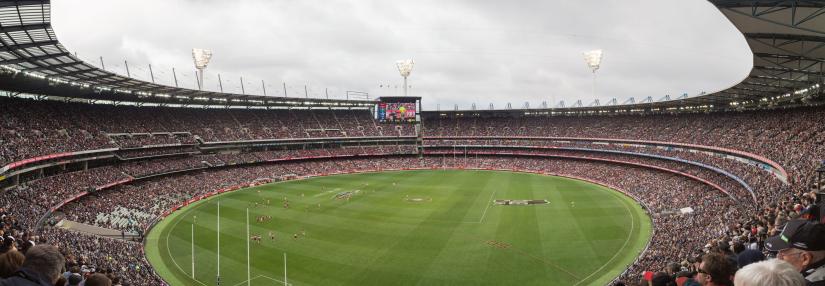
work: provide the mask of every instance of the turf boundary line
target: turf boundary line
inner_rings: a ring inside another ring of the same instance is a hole
[[[259,275],[255,278],[266,278],[275,281],[279,283],[283,283],[284,281],[274,278],[264,275]],[[287,283],[287,285],[294,285],[291,283]],[[255,279],[254,277],[253,279]]]
[[[625,209],[631,217],[631,229],[628,233],[628,236],[621,248],[615,253],[611,259],[606,262],[602,266],[586,277],[572,286],[577,286],[591,277],[602,270],[606,266],[612,262],[626,247],[628,243],[633,235],[635,228],[635,219],[633,219],[634,216],[630,209],[627,205],[627,202],[623,200],[620,196],[621,202]]]
[[[259,278],[265,278],[274,281],[279,283],[277,284],[283,284],[284,281],[277,279],[264,275],[257,275],[257,276],[250,278],[252,279],[242,281],[238,283],[233,285],[234,286],[238,286],[243,285],[243,284],[256,279]],[[293,285],[292,283],[288,283],[285,285]]]
[[[170,229],[171,230],[167,232],[166,239],[166,248],[170,258],[175,265],[183,274],[188,275],[180,266],[176,261],[174,257],[171,253],[171,251],[169,245],[169,238],[171,235],[172,230],[176,228],[178,224],[182,221],[182,219],[178,219],[175,223]],[[181,216],[185,216],[189,211],[196,209],[194,208],[189,208],[184,212],[179,215]],[[201,285],[206,286],[208,286],[207,285],[200,281],[194,278],[189,279],[193,280]],[[185,277],[189,278],[188,276]]]
[[[524,256],[526,256],[542,262],[545,264],[555,268],[562,271],[576,279],[582,279],[570,271],[556,264],[541,257],[533,255],[529,253],[518,248],[516,248],[511,246],[510,248],[515,251]],[[587,276],[585,279],[586,280]]]
[[[242,285],[247,282],[261,277],[261,275],[257,275],[259,276],[252,277],[251,279],[245,280],[233,285],[233,286],[237,286]]]

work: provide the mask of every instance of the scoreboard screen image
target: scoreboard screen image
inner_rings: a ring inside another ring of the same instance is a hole
[[[412,122],[416,120],[416,103],[378,103],[378,117],[379,121],[384,122]]]

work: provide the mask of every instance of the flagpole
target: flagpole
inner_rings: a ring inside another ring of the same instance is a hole
[[[284,285],[287,286],[288,286],[287,279],[287,260],[286,253],[284,253]]]
[[[218,200],[217,205],[217,274],[216,285],[220,286],[220,203]]]
[[[191,246],[192,266],[192,279],[195,279],[195,263],[194,244],[194,224],[195,223],[191,224]]]
[[[247,207],[246,212],[246,225],[247,225],[246,229],[247,249],[247,285],[251,285],[250,261],[250,247],[249,220],[249,210]]]

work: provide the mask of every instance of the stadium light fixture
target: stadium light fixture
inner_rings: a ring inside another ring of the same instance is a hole
[[[585,61],[587,65],[592,71],[593,75],[593,79],[592,94],[595,99],[596,95],[596,72],[600,67],[603,57],[603,50],[599,49],[598,50],[594,50],[583,53]]]
[[[599,49],[600,50],[595,50],[583,53],[585,61],[589,68],[591,68],[592,72],[595,73],[600,67],[601,62],[603,57],[603,50]]]
[[[210,60],[211,60],[212,54],[211,50],[202,49],[198,48],[192,48],[192,54],[196,69],[198,70],[198,87],[201,91],[204,84],[203,83],[203,72],[207,66]]]
[[[406,60],[397,60],[396,65],[400,73],[400,74],[404,79],[404,95],[406,98],[407,94],[407,91],[408,87],[407,83],[407,79],[411,72],[414,64],[414,62],[411,58]]]

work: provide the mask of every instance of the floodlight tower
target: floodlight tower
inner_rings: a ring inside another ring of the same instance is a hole
[[[212,56],[212,51],[208,50],[196,48],[192,48],[192,54],[196,69],[198,70],[198,86],[199,90],[202,90],[204,85],[203,80],[203,72],[207,66]]]
[[[404,79],[404,95],[406,98],[407,94],[407,90],[408,86],[407,83],[407,79],[411,72],[413,67],[414,63],[412,59],[409,59],[405,60],[400,60],[396,62],[396,65],[400,73],[400,74]]]
[[[591,68],[593,75],[593,81],[592,94],[595,99],[596,95],[595,91],[596,85],[596,72],[600,67],[601,62],[603,57],[603,51],[600,49],[596,50],[590,51],[583,53],[585,61],[589,68]]]

